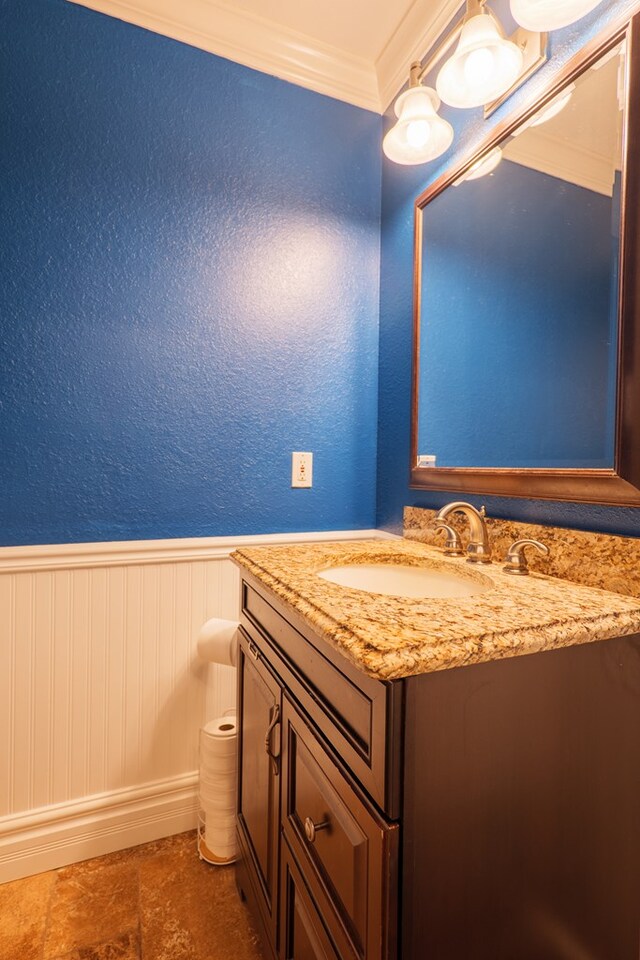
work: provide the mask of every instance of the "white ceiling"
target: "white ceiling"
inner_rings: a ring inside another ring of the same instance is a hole
[[[442,31],[464,6],[461,0],[296,0],[69,0],[76,3],[184,42],[316,91],[382,113],[407,79],[410,62],[423,57]]]

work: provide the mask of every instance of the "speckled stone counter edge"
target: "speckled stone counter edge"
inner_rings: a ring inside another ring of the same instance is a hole
[[[334,543],[240,549],[231,556],[236,563],[250,571],[275,595],[302,615],[313,630],[371,677],[394,679],[640,632],[640,601],[536,574],[518,579],[503,573],[498,563],[476,570],[463,559],[447,558],[429,546],[407,540]],[[482,581],[488,589],[471,597],[451,599],[399,598],[340,587],[317,576],[317,572],[334,565],[381,562],[454,570],[458,575]]]

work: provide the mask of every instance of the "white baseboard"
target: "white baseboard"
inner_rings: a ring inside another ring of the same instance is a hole
[[[153,782],[134,789],[115,791],[0,819],[0,883],[3,883],[196,828],[198,807],[197,792],[198,776],[196,772],[166,780]]]

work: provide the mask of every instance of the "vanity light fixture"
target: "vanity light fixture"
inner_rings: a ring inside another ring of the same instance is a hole
[[[569,103],[573,95],[576,84],[572,83],[556,97],[544,108],[539,112],[526,127],[537,127],[547,122],[558,115]]]
[[[522,123],[512,134],[513,139],[519,137],[526,131],[534,127],[540,126],[559,115],[562,110],[568,105],[573,95],[576,86],[575,83],[571,83],[546,105],[526,121]]]
[[[421,63],[412,64],[410,87],[397,98],[394,108],[398,119],[396,123],[386,134],[383,141],[383,151],[390,160],[403,165],[420,164],[436,158],[443,154],[453,142],[453,127],[436,113],[440,106],[440,100],[434,89],[421,85],[420,79]]]
[[[441,68],[436,81],[436,88],[442,101],[453,107],[466,108],[481,106],[499,98],[511,88],[521,74],[524,62],[522,49],[514,42],[505,38],[501,25],[490,11],[483,8],[479,0],[468,0],[467,11],[462,26],[456,51]]]
[[[466,0],[466,13],[451,28],[425,63],[414,62],[411,67],[409,88],[398,97],[394,108],[399,121],[388,131],[383,141],[384,154],[393,161],[402,164],[419,164],[438,157],[447,150],[453,140],[453,127],[437,114],[441,100],[451,106],[464,107],[484,105],[486,118],[522,83],[547,61],[547,36],[519,28],[511,38],[505,38],[503,29],[493,14],[486,8],[487,0]],[[451,58],[441,67],[436,80],[437,91],[423,83],[425,78],[439,67],[447,56]]]
[[[458,180],[456,185],[469,181],[477,180],[493,172],[498,166],[503,158],[503,153],[500,147],[496,146],[472,165],[463,177]]]
[[[577,21],[597,7],[602,0],[510,0],[510,6],[513,17],[525,29],[544,32],[559,29]]]
[[[597,7],[602,0],[510,0],[511,13],[520,26],[511,38],[505,37],[501,24],[487,6],[487,0],[466,0],[465,16],[454,25],[424,66],[419,62],[412,64],[410,86],[396,101],[395,110],[398,120],[384,138],[383,149],[388,159],[401,164],[419,164],[438,157],[448,149],[454,136],[452,126],[437,114],[441,101],[452,107],[465,108],[484,106],[485,118],[489,117],[514,90],[528,79],[547,59],[547,31],[558,29],[577,21]],[[557,115],[569,102],[572,90],[568,89],[553,101],[530,125],[539,125]],[[436,91],[423,84],[425,77],[439,65],[457,42],[456,51],[442,64],[436,79]]]

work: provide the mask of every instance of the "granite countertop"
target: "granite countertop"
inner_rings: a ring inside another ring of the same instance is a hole
[[[640,600],[538,574],[518,578],[504,573],[500,563],[472,566],[463,558],[446,558],[440,549],[401,539],[326,543],[238,549],[231,559],[257,577],[274,594],[297,611],[319,635],[370,676],[384,681],[640,632]],[[485,591],[466,598],[446,599],[412,599],[386,596],[338,586],[315,575],[320,571],[338,565],[383,562],[451,571],[469,579],[488,583]]]

